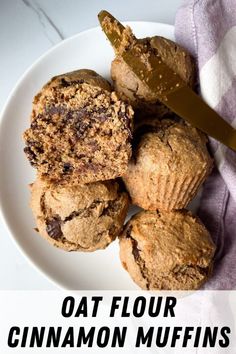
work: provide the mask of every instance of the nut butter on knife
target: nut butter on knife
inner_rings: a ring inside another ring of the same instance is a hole
[[[158,99],[175,113],[193,125],[232,149],[236,151],[236,130],[234,129],[212,109],[195,93],[191,90],[175,72],[165,63],[160,55],[154,49],[135,38],[129,28],[125,28],[119,21],[106,11],[101,11],[98,16],[102,28],[117,54],[121,56],[138,78],[142,80],[147,85],[149,89],[153,91]]]

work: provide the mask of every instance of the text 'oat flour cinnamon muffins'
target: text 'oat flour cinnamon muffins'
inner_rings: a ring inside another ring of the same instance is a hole
[[[190,212],[184,210],[182,211],[160,212],[143,211],[133,216],[126,226],[120,238],[120,257],[123,267],[127,270],[134,281],[138,285],[143,289],[150,290],[194,290],[200,288],[202,284],[206,281],[211,274],[215,247],[208,232],[199,219],[193,216]]]
[[[133,203],[141,207],[146,210],[164,210],[181,209],[186,207],[196,194],[199,188],[211,171],[212,167],[212,160],[208,152],[206,144],[207,140],[206,136],[195,128],[189,125],[171,120],[163,119],[161,122],[156,119],[149,120],[140,124],[135,133],[135,140],[132,159],[129,163],[128,169],[123,178],[125,184]]]
[[[47,241],[55,246],[68,251],[93,251],[107,247],[118,235],[122,228],[128,210],[129,200],[127,193],[121,190],[119,184],[115,181],[111,181],[97,182],[85,185],[72,186],[58,185],[46,182],[38,177],[34,184],[31,185],[31,207],[35,218],[38,231]]]
[[[107,180],[115,178],[124,174],[127,168],[128,161],[131,155],[132,122],[133,112],[131,107],[120,100],[115,93],[111,91],[110,84],[104,79],[93,71],[89,70],[80,70],[55,77],[43,87],[39,94],[34,99],[30,128],[23,134],[26,145],[25,151],[28,159],[42,177],[55,183],[83,184],[101,180]]]

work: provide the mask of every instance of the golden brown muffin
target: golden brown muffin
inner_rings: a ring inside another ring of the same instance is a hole
[[[35,183],[31,186],[31,207],[35,218],[38,231],[46,240],[55,246],[68,251],[94,251],[98,249],[103,249],[111,243],[121,231],[127,212],[129,202],[127,193],[120,190],[119,185],[116,181],[97,182],[92,184],[73,186],[63,186],[47,183],[38,178]]]
[[[194,217],[189,211],[184,211],[161,212],[157,212],[144,211],[137,214],[128,222],[123,233],[120,238],[120,257],[123,267],[128,271],[134,282],[138,284],[142,289],[153,290],[194,290],[200,288],[203,283],[207,280],[211,273],[212,269],[215,247],[209,233],[198,218]]]
[[[168,210],[185,208],[197,193],[199,188],[211,171],[213,163],[206,146],[207,140],[206,136],[195,128],[180,122],[165,119],[161,121],[155,120],[147,121],[140,125],[135,135],[135,143],[132,160],[129,162],[129,166],[127,171],[123,178],[125,184],[133,203],[141,207],[146,210]]]
[[[57,183],[83,184],[101,180],[109,180],[122,175],[126,170],[131,154],[132,121],[133,113],[132,108],[117,98],[116,94],[111,91],[110,84],[95,72],[90,70],[80,70],[55,77],[47,84],[43,88],[34,100],[31,118],[31,127],[24,132],[24,137],[26,145],[25,152],[32,165],[37,168],[39,174],[45,179]]]
[[[113,61],[111,67],[111,75],[114,82],[115,89],[123,100],[129,102],[138,114],[138,118],[151,114],[155,114],[160,118],[170,112],[168,108],[160,102],[154,93],[138,78],[124,61],[118,53],[116,57]],[[161,59],[183,79],[186,83],[188,85],[193,88],[196,83],[195,80],[195,67],[193,59],[188,52],[174,42],[162,37],[157,36],[152,38],[147,38],[142,40],[143,44],[150,45],[153,50],[160,55]]]

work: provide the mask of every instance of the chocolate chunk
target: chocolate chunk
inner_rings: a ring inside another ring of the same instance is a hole
[[[62,87],[67,87],[72,86],[78,84],[83,84],[85,82],[84,79],[77,80],[73,80],[67,81],[67,80],[63,78],[62,77],[61,82]]]
[[[97,108],[96,112],[99,114],[104,113],[108,112],[107,111],[107,109],[103,107],[98,107],[100,108]]]
[[[58,106],[52,105],[54,106],[49,106],[45,108],[46,113],[50,115],[59,114],[57,115],[62,115],[66,113],[66,109],[65,107],[60,105]]]
[[[85,135],[84,134],[90,126],[88,122],[86,121],[86,117],[90,118],[89,117],[89,114],[85,108],[78,110],[69,110],[65,116],[64,121],[70,124],[73,128],[75,132],[75,136],[80,139],[81,138]]]
[[[44,149],[42,147],[38,146],[37,146],[36,145],[35,150],[37,153],[38,154],[43,154],[44,153]]]
[[[104,107],[100,107],[96,110],[97,111],[93,113],[95,113],[94,116],[95,119],[101,122],[104,122],[110,118],[110,117],[107,113],[107,109],[104,108]]]
[[[90,126],[86,123],[80,122],[78,122],[75,127],[76,129],[76,135],[79,139],[83,137],[84,135],[84,134],[88,128]]]
[[[87,169],[88,169],[94,172],[95,173],[99,171],[102,167],[101,164],[96,163],[92,163],[91,161],[87,163]]]
[[[85,83],[85,80],[84,79],[80,79],[78,80],[74,80],[70,81],[70,85],[77,85]]]
[[[84,173],[82,172],[87,171],[89,170],[95,172],[93,173],[97,173],[103,166],[100,164],[93,163],[90,161],[86,163],[85,162],[80,165],[76,170],[78,173]]]
[[[66,115],[65,120],[68,121],[73,121],[71,122],[76,123],[83,120],[85,115],[85,111],[86,112],[84,109],[79,109],[81,110],[69,110]]]
[[[96,116],[96,119],[100,121],[100,122],[104,122],[109,119],[109,116],[108,116],[104,114],[99,114],[101,115]]]
[[[63,173],[66,173],[64,174],[71,172],[71,171],[73,168],[71,164],[69,163],[64,163],[63,168]]]
[[[94,140],[91,141],[87,144],[89,145],[92,152],[96,152],[99,148],[99,147],[98,143]]]
[[[54,239],[56,240],[60,239],[63,235],[63,234],[61,230],[61,220],[58,216],[46,221],[46,230],[49,236]]]
[[[86,155],[84,154],[79,154],[78,156],[77,154],[77,159],[81,159],[86,158]]]
[[[81,211],[73,211],[71,214],[64,219],[64,223],[68,222],[66,221],[71,221],[73,218],[78,217],[81,213]]]
[[[138,242],[134,239],[132,237],[132,247],[133,245],[132,251],[132,255],[133,253],[134,258],[136,261],[139,260],[140,256],[140,250],[138,248]]]
[[[32,129],[37,129],[38,127],[38,120],[36,119],[32,121],[30,127]]]
[[[140,251],[138,247],[138,243],[131,235],[132,227],[131,225],[127,228],[126,233],[126,238],[129,238],[131,240],[132,244],[132,253],[136,262],[138,260],[140,259]]]
[[[61,82],[62,87],[68,87],[69,85],[68,81],[67,81],[63,78],[62,77]]]
[[[122,119],[126,126],[129,136],[129,137],[131,140],[133,136],[132,134],[131,125],[131,121],[129,117],[123,112],[119,112],[119,117]]]
[[[24,149],[24,151],[31,165],[34,166],[36,165],[36,156],[35,154],[30,147],[31,146],[26,146]]]

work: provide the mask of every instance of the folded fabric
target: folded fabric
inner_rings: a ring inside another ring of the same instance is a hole
[[[236,6],[235,0],[189,0],[184,3],[177,13],[175,27],[176,41],[190,51],[196,59],[199,74],[200,92],[204,100],[235,128],[236,126]],[[210,232],[217,246],[217,250],[215,258],[215,266],[213,276],[204,287],[208,289],[236,289],[236,153],[210,138],[210,147],[215,159],[215,169],[204,185],[198,214]]]

